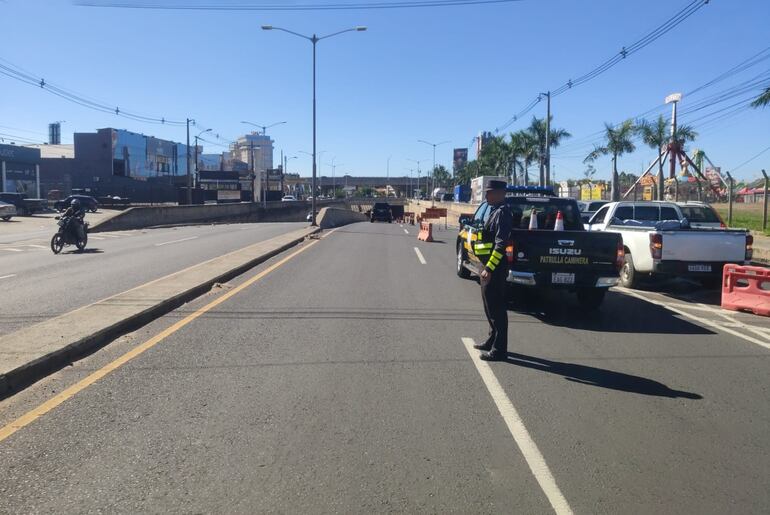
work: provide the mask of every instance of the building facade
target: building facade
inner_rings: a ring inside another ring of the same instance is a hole
[[[263,175],[265,171],[273,168],[273,147],[274,141],[268,136],[254,132],[240,137],[231,145],[230,152],[230,156],[233,161],[239,161],[247,164],[248,171],[252,169],[252,151],[253,153],[254,167],[255,173]]]
[[[40,174],[41,154],[39,149],[28,148],[14,145],[8,145],[0,144],[0,192],[23,193],[32,198],[40,198]]]

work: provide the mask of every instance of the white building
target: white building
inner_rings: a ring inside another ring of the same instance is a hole
[[[269,136],[260,134],[256,132],[253,132],[244,136],[238,138],[235,143],[231,145],[230,150],[233,159],[247,163],[250,171],[252,164],[252,159],[251,155],[253,150],[255,166],[255,171],[258,175],[262,175],[266,170],[273,169],[273,146],[274,142]]]

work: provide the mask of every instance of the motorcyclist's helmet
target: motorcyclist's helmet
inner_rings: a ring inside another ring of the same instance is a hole
[[[81,206],[81,203],[79,199],[73,199],[70,204],[70,207],[75,210],[79,210]]]

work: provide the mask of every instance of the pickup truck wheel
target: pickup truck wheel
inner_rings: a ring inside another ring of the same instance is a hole
[[[605,288],[584,288],[577,291],[577,296],[580,306],[586,310],[595,310],[599,308],[603,302],[607,289]]]
[[[456,263],[457,270],[456,270],[458,277],[465,279],[470,278],[470,271],[465,267],[465,263],[467,260],[467,255],[464,247],[462,243],[457,244],[457,265]]]
[[[634,288],[638,285],[638,281],[631,254],[626,253],[624,258],[624,262],[620,272],[620,281],[621,285],[627,288]]]

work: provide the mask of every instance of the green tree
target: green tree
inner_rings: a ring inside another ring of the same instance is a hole
[[[546,141],[546,122],[544,118],[533,117],[530,125],[526,130],[534,139],[536,143],[536,156],[540,163],[540,184],[545,185],[546,179],[545,175]],[[564,129],[554,128],[551,126],[549,132],[549,148],[553,149],[559,146],[561,142],[572,135]],[[553,122],[553,116],[551,116],[550,121]]]
[[[620,196],[617,165],[617,159],[624,154],[633,152],[636,148],[632,140],[637,132],[637,129],[632,120],[628,119],[617,127],[605,122],[605,144],[601,146],[595,146],[594,150],[585,157],[584,162],[586,163],[593,162],[601,156],[610,155],[612,156],[611,200],[618,201]]]
[[[510,163],[512,168],[511,173],[514,185],[518,185],[519,181],[517,170],[517,165],[521,167],[523,172],[524,163],[523,160],[525,156],[527,148],[526,143],[526,134],[521,131],[510,134],[510,140],[508,144],[508,149],[510,156]]]
[[[433,170],[432,177],[434,181],[436,187],[445,187],[450,184],[451,180],[451,176],[447,169],[442,165],[437,165]]]
[[[764,107],[770,104],[770,86],[764,90],[764,92],[757,97],[750,105],[755,108]]]

